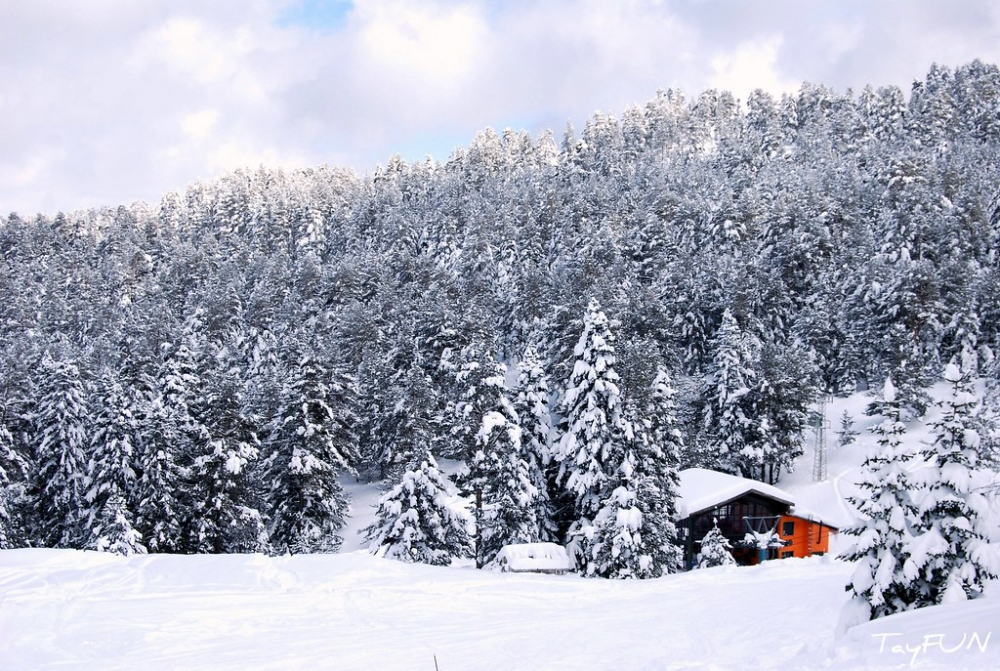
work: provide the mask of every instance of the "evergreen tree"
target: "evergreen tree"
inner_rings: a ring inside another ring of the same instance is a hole
[[[338,480],[340,473],[353,473],[358,458],[356,428],[357,422],[355,381],[342,374],[326,375],[313,356],[304,355],[299,358],[281,394],[280,410],[263,447],[269,457],[264,478],[269,487],[267,498],[270,515],[270,540],[275,552],[335,552],[343,541],[339,534],[349,509],[347,497]]]
[[[571,533],[590,525],[609,493],[609,481],[623,459],[625,438],[619,377],[614,368],[616,361],[613,335],[609,321],[601,310],[597,301],[592,299],[587,306],[583,322],[583,331],[574,350],[575,361],[570,379],[561,401],[560,408],[565,428],[555,457],[559,465],[558,480],[573,502],[573,509],[562,527]]]
[[[975,372],[974,353],[966,349],[962,364],[950,363],[942,375],[951,388],[950,396],[939,403],[942,415],[932,425],[933,442],[922,451],[928,465],[922,472],[922,485],[926,490],[919,502],[919,516],[914,537],[910,543],[904,573],[914,584],[916,595],[915,607],[958,601],[981,596],[986,582],[995,579],[1000,571],[1000,558],[990,545],[988,528],[989,502],[975,487],[980,440],[975,421],[978,410],[973,384]]]
[[[731,553],[732,546],[715,523],[712,528],[700,542],[700,551],[697,557],[697,565],[699,569],[719,566],[732,565],[736,563]]]
[[[140,532],[147,548],[152,552],[182,552],[187,550],[184,543],[184,526],[190,515],[191,502],[188,490],[188,469],[179,463],[178,447],[184,444],[184,436],[181,430],[185,418],[179,415],[177,407],[165,404],[163,395],[146,391],[139,410],[141,433],[141,441],[137,456],[139,477],[134,495],[136,527]]]
[[[359,375],[361,394],[360,411],[362,423],[359,439],[361,444],[361,468],[370,476],[395,479],[413,460],[418,458],[433,440],[432,419],[438,406],[438,399],[431,381],[414,359],[413,343],[396,342],[384,353],[374,346],[366,350]]]
[[[533,500],[536,506],[535,515],[539,525],[539,540],[552,542],[556,537],[555,511],[549,493],[550,475],[553,480],[556,474],[552,468],[552,433],[548,378],[535,349],[529,345],[518,365],[518,375],[516,393],[512,406],[521,426],[521,445],[528,472],[528,480],[539,493]]]
[[[715,354],[706,375],[703,427],[708,436],[708,448],[714,452],[717,463],[706,465],[739,470],[747,477],[759,477],[764,462],[765,440],[757,409],[758,404],[760,343],[755,337],[742,329],[731,312],[726,310],[714,342]]]
[[[676,498],[679,482],[678,472],[681,456],[685,449],[684,442],[678,419],[677,393],[666,370],[658,368],[645,411],[642,429],[634,439],[637,450],[636,477],[636,502],[644,517],[644,540],[648,548],[656,548],[648,554],[653,558],[650,574],[654,577],[682,569],[683,558],[674,521],[678,517]]]
[[[650,569],[654,569],[652,557],[643,552],[643,516],[636,504],[636,493],[623,484],[612,491],[593,520],[592,526],[585,529],[587,560],[584,571],[586,575],[614,578],[637,578],[654,577]]]
[[[450,416],[444,420],[449,430],[448,441],[453,444],[444,451],[446,455],[461,459],[468,460],[473,456],[478,448],[478,434],[484,414],[496,410],[499,404],[499,398],[503,393],[506,368],[501,364],[493,363],[479,347],[470,346],[463,349],[460,355],[454,382],[454,393],[458,400],[450,404]]]
[[[863,621],[911,609],[916,601],[915,588],[904,570],[917,518],[917,508],[912,499],[913,485],[906,469],[915,454],[903,441],[906,429],[901,420],[901,405],[891,380],[887,378],[883,390],[883,397],[878,407],[885,420],[871,430],[878,438],[877,447],[870,451],[862,466],[861,497],[848,498],[864,517],[842,532],[856,540],[843,554],[841,558],[857,563],[847,588],[852,597],[847,608]]]
[[[32,416],[35,470],[30,483],[29,495],[33,503],[34,536],[40,544],[50,547],[79,547],[82,535],[81,514],[85,507],[85,477],[89,448],[87,436],[89,429],[87,400],[88,393],[77,365],[68,359],[55,360],[46,352],[41,361],[36,392],[38,400]]]
[[[134,515],[130,508],[137,492],[136,449],[140,431],[133,402],[128,396],[114,373],[106,371],[99,380],[99,405],[91,438],[91,456],[86,470],[85,493],[87,507],[82,513],[86,534],[83,545],[87,548],[127,555],[146,553],[141,541],[141,535],[135,528]]]
[[[500,550],[508,544],[537,542],[541,540],[541,526],[537,516],[539,506],[537,499],[544,495],[532,481],[522,445],[522,432],[512,407],[506,397],[502,395],[500,407],[483,415],[481,428],[477,436],[477,450],[470,465],[470,472],[479,483],[476,488],[478,540],[476,550],[477,565],[481,567],[492,561]],[[483,510],[477,510],[480,499],[483,506]]]
[[[471,541],[468,534],[469,515],[457,499],[454,487],[438,467],[433,457],[426,451],[424,457],[402,473],[400,481],[379,499],[375,523],[363,530],[372,554],[411,563],[424,563],[436,565],[449,565],[454,558],[470,557],[472,553]]]
[[[859,434],[854,428],[854,419],[846,408],[841,417],[840,430],[836,432],[838,439],[838,446],[845,447],[855,442]]]
[[[18,504],[22,502],[25,482],[28,476],[29,466],[14,447],[14,439],[5,423],[0,422],[0,549],[15,547],[18,541],[18,529],[20,525],[18,518]]]
[[[131,514],[127,511],[124,499],[118,495],[106,499],[101,507],[89,520],[90,538],[86,544],[86,548],[104,552],[109,552],[125,556],[148,553],[142,542],[142,537],[133,524]]]
[[[809,406],[816,398],[816,371],[811,354],[797,341],[785,345],[769,342],[763,347],[761,359],[761,381],[759,385],[755,407],[758,417],[756,421],[762,435],[762,445],[756,452],[753,462],[760,461],[760,479],[771,484],[775,483],[783,470],[791,471],[795,462],[803,453],[803,435],[809,421]]]
[[[200,553],[259,552],[267,549],[268,542],[263,520],[258,510],[248,504],[250,472],[259,456],[259,449],[255,443],[219,439],[208,442],[204,452],[196,456],[189,470],[191,504],[190,515],[186,527],[186,545],[191,551]]]
[[[676,543],[676,529],[673,521],[676,475],[671,479],[662,450],[648,442],[648,436],[634,433],[635,423],[629,422],[632,428],[626,430],[627,448],[615,473],[614,487],[604,501],[592,524],[582,529],[582,540],[586,561],[583,571],[588,575],[610,578],[636,579],[655,578],[679,570],[682,562],[681,550]]]

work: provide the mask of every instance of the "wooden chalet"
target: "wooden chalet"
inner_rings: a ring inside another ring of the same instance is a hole
[[[792,496],[772,485],[732,475],[704,469],[689,469],[681,471],[677,503],[679,518],[677,528],[685,549],[685,563],[689,568],[695,565],[701,541],[715,523],[733,546],[733,555],[739,564],[752,565],[768,559],[809,556],[828,552],[830,533],[836,533],[837,528],[814,515],[796,509]]]

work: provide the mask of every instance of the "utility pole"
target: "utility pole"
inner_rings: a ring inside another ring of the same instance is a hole
[[[819,407],[813,417],[813,428],[815,440],[815,446],[813,470],[813,482],[821,482],[827,479],[828,475],[827,456],[827,430],[830,426],[826,416],[826,407],[830,400],[830,395],[823,394],[818,401]]]

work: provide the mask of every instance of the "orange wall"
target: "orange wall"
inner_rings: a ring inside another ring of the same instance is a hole
[[[784,515],[779,519],[778,530],[779,535],[783,540],[791,542],[786,547],[778,549],[778,557],[807,557],[813,554],[829,552],[829,537],[831,532],[836,533],[830,527],[792,515]],[[785,522],[795,523],[792,535],[784,536]]]

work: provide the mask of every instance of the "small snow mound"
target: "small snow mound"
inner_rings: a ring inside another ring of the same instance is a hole
[[[526,544],[515,544],[504,546],[487,568],[504,572],[530,572],[561,573],[573,570],[574,566],[565,548],[554,543],[528,543]]]

